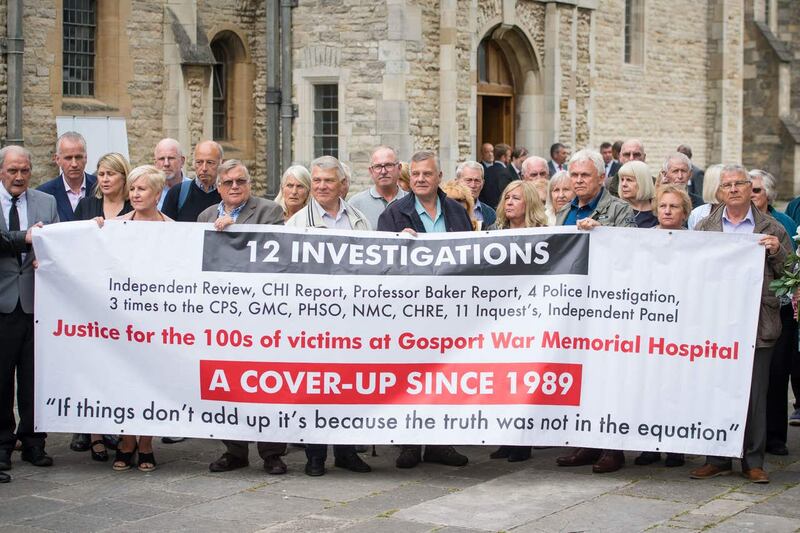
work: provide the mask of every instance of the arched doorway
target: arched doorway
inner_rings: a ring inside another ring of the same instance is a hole
[[[488,36],[480,44],[478,50],[478,76],[477,99],[478,111],[477,115],[478,141],[478,153],[480,153],[480,146],[485,143],[497,144],[502,142],[514,147],[515,128],[514,95],[514,81],[505,55],[497,43]]]
[[[477,49],[477,66],[478,76],[477,85],[476,142],[476,154],[480,154],[480,146],[487,142],[494,144],[501,142],[514,146],[524,146],[534,153],[538,153],[548,142],[544,130],[544,106],[543,91],[538,62],[530,42],[523,32],[516,26],[497,25],[486,32]]]

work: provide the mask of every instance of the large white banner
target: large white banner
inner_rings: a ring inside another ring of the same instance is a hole
[[[93,221],[55,224],[36,231],[36,427],[45,431],[142,434],[289,442],[551,445],[741,455],[763,271],[764,251],[754,235],[608,228],[582,232],[566,228],[407,237],[375,232],[352,233],[263,226],[233,226],[233,231],[215,232],[211,225],[111,221],[99,229]]]

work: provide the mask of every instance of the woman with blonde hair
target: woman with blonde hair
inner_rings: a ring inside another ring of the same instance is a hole
[[[653,212],[652,201],[655,195],[655,189],[648,165],[640,161],[634,160],[626,163],[618,170],[619,188],[619,197],[630,204],[634,212],[634,220],[637,228],[650,228],[657,225],[658,221]]]
[[[541,201],[537,189],[531,182],[515,180],[506,187],[501,195],[501,200],[497,212],[497,219],[493,229],[510,229],[548,226],[548,221],[544,206]]]
[[[443,184],[441,188],[449,198],[454,200],[464,207],[470,219],[474,231],[481,230],[481,222],[475,219],[474,212],[474,201],[470,191],[465,185],[458,183],[454,179]]]
[[[308,203],[310,195],[311,179],[309,171],[303,165],[295,165],[288,168],[282,175],[279,192],[274,201],[284,210],[284,221],[288,220],[292,216],[301,209]]]
[[[128,200],[128,191],[126,185],[126,181],[130,168],[128,161],[122,154],[112,152],[104,155],[98,160],[96,173],[97,177],[97,182],[92,195],[88,195],[80,200],[75,210],[75,220],[89,220],[99,216],[105,218],[114,218],[131,211],[132,207]]]
[[[505,187],[498,206],[496,223],[488,229],[511,229],[541,227],[548,225],[545,209],[534,184],[528,181],[515,180]],[[531,456],[531,446],[517,446],[503,445],[489,455],[491,459],[506,459],[510,462],[516,462],[528,460]]]
[[[571,181],[567,171],[557,171],[550,179],[548,183],[547,198],[545,206],[549,226],[555,225],[556,217],[556,213],[564,206],[568,204],[574,199],[575,195],[571,187]]]

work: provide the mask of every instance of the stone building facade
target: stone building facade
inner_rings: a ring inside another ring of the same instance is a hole
[[[367,185],[369,150],[377,144],[395,145],[404,159],[423,147],[438,150],[446,177],[452,176],[457,162],[476,157],[481,142],[508,142],[545,157],[551,143],[561,141],[572,150],[629,137],[642,138],[652,168],[681,143],[692,145],[695,163],[738,162],[767,169],[779,177],[784,197],[800,193],[800,11],[794,0],[299,0],[291,9],[291,26],[281,29],[290,39],[282,61],[291,61],[291,93],[278,96],[291,104],[291,154],[283,158],[306,164],[322,151],[332,150],[353,169],[353,192]],[[269,10],[280,0],[17,0],[23,7],[22,139],[34,155],[35,180],[44,180],[57,172],[51,161],[58,116],[124,118],[132,163],[151,162],[153,145],[164,135],[179,139],[191,161],[191,149],[200,139],[217,137],[229,156],[245,160],[253,172],[259,194],[274,194],[277,176],[268,163],[280,157],[267,148],[280,132],[268,119],[269,102],[276,102],[277,82],[270,87],[269,71],[282,56],[268,44]],[[89,96],[64,96],[64,9],[86,2],[95,8],[95,91]],[[0,70],[0,134],[6,131],[8,92],[8,54],[3,54]],[[1,0],[0,23],[5,28],[11,0]]]

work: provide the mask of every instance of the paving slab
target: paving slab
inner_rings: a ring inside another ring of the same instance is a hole
[[[643,531],[655,526],[684,511],[687,504],[678,502],[671,502],[611,494],[601,496],[532,521],[514,530],[515,532],[524,533],[562,531],[605,531],[609,532],[630,531]]]
[[[736,514],[753,505],[752,502],[737,500],[720,498],[709,502],[689,512],[693,514],[719,516],[730,516]]]
[[[778,516],[768,516],[744,512],[736,515],[707,530],[716,533],[760,533],[764,532],[775,533],[793,533],[800,529],[800,523],[797,519]]]
[[[160,514],[166,512],[164,508],[147,505],[143,505],[115,500],[106,499],[93,503],[73,508],[72,512],[93,516],[110,518],[120,520],[126,522],[132,522]]]
[[[390,517],[391,518],[376,518],[351,524],[344,527],[340,531],[351,533],[373,533],[377,532],[384,533],[426,533],[435,530],[435,526],[431,524],[423,524],[415,522],[411,522]]]
[[[340,531],[354,523],[350,521],[334,518],[315,515],[311,515],[302,518],[290,520],[261,529],[258,533],[304,533],[312,531],[316,533],[330,533],[336,531]]]
[[[659,499],[670,501],[700,504],[728,493],[731,489],[725,485],[703,484],[693,483],[692,480],[684,480],[680,481],[659,479],[642,479],[620,488],[616,493],[630,496]]]
[[[533,477],[528,470],[506,475],[443,497],[403,510],[394,515],[398,518],[444,525],[491,530],[506,530],[579,503],[584,500],[623,486],[626,482],[608,477],[567,474],[540,473]]]
[[[323,515],[353,520],[362,519],[395,513],[402,509],[428,501],[434,500],[453,492],[452,490],[433,486],[418,482],[413,482],[376,494],[369,495],[362,498],[339,504],[328,509]]]
[[[128,523],[107,529],[108,533],[119,533],[140,532],[144,533],[190,531],[194,533],[240,532],[245,533],[257,531],[261,529],[258,525],[247,523],[243,521],[231,521],[195,515],[189,510],[166,513],[132,523]]]
[[[40,497],[35,496],[22,496],[18,498],[10,499],[0,502],[0,523],[18,523],[26,519],[40,516],[74,507],[76,505],[65,502]],[[3,488],[10,488],[13,483]]]
[[[796,520],[798,524],[798,528],[800,528],[800,486],[795,486],[761,502],[752,506],[748,511],[752,513],[766,515],[782,516]]]
[[[242,492],[190,507],[190,511],[195,515],[233,521],[240,520],[250,523],[257,524],[263,527],[322,511],[327,505],[326,501],[290,496],[284,497],[258,490]]]
[[[125,523],[121,520],[105,517],[83,514],[79,512],[66,511],[62,512],[58,512],[27,520],[25,524],[45,530],[52,531],[70,533],[80,533],[84,532],[89,533],[101,531]]]

